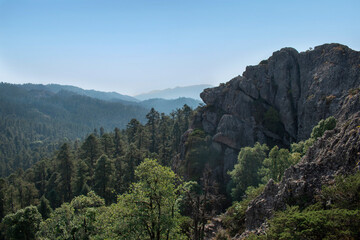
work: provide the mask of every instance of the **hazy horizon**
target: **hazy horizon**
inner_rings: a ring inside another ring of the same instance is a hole
[[[185,86],[203,84],[217,85],[243,73],[246,66],[258,64],[261,60],[269,58],[273,52],[285,47],[292,47],[302,52],[321,44],[336,42],[346,45],[355,50],[360,50],[360,1],[354,1],[309,1],[294,2],[284,1],[254,1],[247,3],[232,0],[226,1],[105,1],[86,0],[70,1],[21,0],[17,1],[0,0],[0,81],[14,83],[56,84],[71,85],[86,89],[110,92],[116,92],[132,96],[156,90]]]

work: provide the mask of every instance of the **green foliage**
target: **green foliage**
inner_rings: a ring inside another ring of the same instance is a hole
[[[18,168],[26,169],[30,167],[38,161],[46,157],[50,157],[55,150],[58,149],[60,143],[82,137],[87,134],[93,129],[103,126],[106,131],[116,127],[124,128],[127,122],[132,118],[136,118],[144,123],[147,110],[141,106],[131,105],[126,105],[121,102],[111,102],[103,101],[75,94],[70,92],[62,91],[55,93],[50,92],[45,89],[28,89],[23,85],[19,85],[0,83],[0,94],[1,98],[0,105],[0,176],[7,176]]]
[[[324,186],[318,198],[318,202],[308,207],[301,211],[299,206],[288,207],[286,211],[277,211],[274,216],[269,222],[269,227],[265,235],[259,236],[252,235],[249,239],[359,239],[360,235],[360,173],[348,176],[339,176],[335,178],[335,183],[329,186]]]
[[[334,129],[336,125],[336,120],[334,117],[330,117],[324,120],[320,120],[318,124],[313,128],[310,138],[304,141],[301,141],[297,143],[292,143],[291,146],[291,154],[296,153],[300,154],[300,158],[301,157],[305,155],[310,146],[312,146],[317,139],[318,138],[322,137],[325,131]],[[294,156],[298,158],[299,156]]]
[[[187,226],[183,226],[182,232],[186,234],[189,239],[199,240],[204,239],[205,233],[205,227],[206,223],[214,217],[217,213],[217,209],[220,209],[221,204],[224,198],[220,193],[219,195],[219,189],[217,184],[212,178],[212,172],[209,168],[205,168],[203,175],[201,179],[200,183],[193,181],[185,182],[178,200],[181,212],[182,215],[190,217],[186,219]]]
[[[319,138],[323,135],[326,130],[331,130],[335,128],[336,124],[336,120],[335,118],[331,116],[324,120],[319,121],[319,122],[313,129],[311,134],[311,138],[315,139]]]
[[[104,238],[119,239],[176,239],[179,235],[179,214],[177,204],[177,185],[176,187],[177,178],[170,168],[159,165],[156,160],[146,159],[136,168],[135,175],[138,181],[131,186],[130,192],[119,196],[117,204],[109,207],[115,214],[109,215],[112,217],[102,216],[99,219],[100,225],[105,227],[110,225],[113,231],[102,230]],[[106,218],[104,225],[100,222]],[[108,220],[113,221],[109,224]],[[107,232],[111,235],[106,236]]]
[[[40,214],[35,206],[30,206],[23,209],[18,210],[15,214],[9,214],[5,216],[2,222],[2,229],[7,239],[13,239],[26,240],[35,239],[35,235],[39,228],[40,223],[42,219]]]
[[[67,143],[64,143],[61,147],[59,152],[57,156],[57,160],[59,163],[59,175],[60,179],[58,180],[59,192],[62,197],[62,201],[67,202],[71,200],[72,196],[72,180],[74,168],[73,159],[71,152],[70,147]]]
[[[37,208],[38,208],[39,213],[41,214],[43,219],[45,219],[49,218],[52,211],[50,204],[50,202],[44,197],[46,196],[42,196],[40,199],[40,203]]]
[[[243,201],[237,202],[233,202],[232,206],[227,209],[225,214],[222,215],[222,222],[225,228],[230,235],[230,236],[234,236],[239,233],[243,232],[245,229],[245,214],[246,210],[248,207],[249,203],[253,200],[264,190],[265,186],[266,185],[260,185],[260,186],[256,188],[252,187],[248,187],[242,200]]]
[[[269,229],[267,232],[267,239],[320,239],[358,239],[360,235],[359,228],[360,230],[360,211],[358,210],[337,209],[329,210],[307,211],[301,212],[297,206],[288,208],[285,212],[277,212],[272,220],[269,221]]]
[[[97,161],[96,163],[94,177],[94,189],[97,194],[105,199],[107,203],[111,202],[113,199],[113,193],[114,189],[112,185],[115,169],[113,163],[106,155],[102,155]]]
[[[263,178],[262,180],[264,184],[265,183],[269,181],[268,180],[272,179],[277,182],[281,181],[283,175],[285,170],[290,166],[296,163],[300,158],[299,154],[294,153],[292,154],[286,149],[279,149],[277,145],[270,150],[268,158],[265,159],[263,163],[263,167],[259,170],[259,175],[264,177]]]
[[[209,147],[210,137],[207,136],[203,130],[199,129],[195,129],[189,136],[186,142],[186,147],[188,150],[185,157],[185,165],[184,163],[180,172],[184,175],[189,176],[191,180],[199,180],[207,162],[208,162],[216,155],[211,151]]]
[[[93,192],[89,192],[87,196],[80,196],[75,198],[69,203],[64,203],[52,213],[49,218],[41,223],[40,228],[37,234],[37,239],[62,239],[66,240],[79,239],[79,240],[86,239],[90,239],[90,236],[97,234],[97,230],[95,227],[96,216],[101,209],[104,204],[104,200],[102,199]]]
[[[246,147],[241,149],[238,158],[238,163],[235,165],[233,170],[229,172],[230,177],[231,175],[233,187],[231,191],[231,194],[234,200],[240,200],[244,194],[246,189],[251,186],[256,187],[261,182],[261,178],[258,174],[259,169],[260,169],[263,162],[266,157],[266,154],[269,148],[265,144],[261,145],[260,143],[256,143],[253,147]]]
[[[360,210],[360,172],[357,172],[356,174],[345,177],[346,176],[340,176],[336,177],[335,182],[333,185],[323,187],[322,191],[320,196],[323,202],[330,203],[330,207],[335,208],[342,208],[354,210],[356,209]]]

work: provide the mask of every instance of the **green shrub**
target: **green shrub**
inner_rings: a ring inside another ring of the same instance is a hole
[[[331,130],[335,128],[336,126],[336,120],[335,118],[331,116],[324,120],[319,121],[319,122],[313,129],[311,134],[311,138],[316,139],[322,137],[325,131],[327,130]]]
[[[359,239],[360,235],[360,210],[337,209],[313,211],[305,211],[301,212],[297,206],[288,208],[285,212],[277,212],[272,220],[269,221],[269,229],[267,232],[267,239],[285,239],[287,240],[294,239]]]

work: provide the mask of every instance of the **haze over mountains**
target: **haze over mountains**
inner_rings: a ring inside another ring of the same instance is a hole
[[[197,85],[156,91],[152,91],[152,94],[146,95],[149,97],[144,97],[140,99],[131,96],[125,95],[115,92],[105,92],[94,90],[87,90],[74,86],[69,85],[51,84],[44,85],[42,84],[36,84],[26,83],[28,84],[16,85],[27,90],[45,91],[57,94],[62,91],[70,92],[75,94],[92,98],[109,102],[116,102],[128,105],[136,106],[147,109],[155,108],[155,110],[168,114],[177,109],[182,108],[185,103],[192,108],[196,108],[202,102],[199,96],[203,89],[210,85]],[[156,94],[157,91],[159,95]]]
[[[183,97],[196,99],[201,101],[200,94],[204,89],[209,88],[214,86],[207,84],[201,84],[199,85],[194,85],[182,87],[169,88],[167,89],[150,91],[150,92],[137,95],[134,97],[140,100],[145,100],[154,98],[173,99]]]
[[[51,153],[57,146],[58,142],[80,139],[97,129],[98,132],[101,127],[106,132],[112,131],[116,128],[125,129],[132,118],[143,124],[147,121],[146,116],[152,107],[160,113],[168,114],[182,108],[185,104],[194,109],[202,102],[191,98],[179,98],[170,100],[157,98],[140,101],[132,97],[113,92],[104,92],[92,90],[86,90],[73,86],[54,84],[45,85],[37,84],[18,84],[0,83],[0,150],[2,159],[0,161],[0,175],[8,175],[17,167],[25,169],[29,167],[40,159],[47,156],[32,154],[40,149],[43,154]],[[11,159],[17,159],[18,163],[14,163]]]

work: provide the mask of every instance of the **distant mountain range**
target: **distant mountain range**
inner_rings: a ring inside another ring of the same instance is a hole
[[[193,109],[199,106],[202,101],[194,98],[185,97],[176,95],[175,92],[179,93],[184,92],[185,95],[195,94],[195,89],[199,90],[203,88],[198,85],[181,88],[175,88],[172,90],[178,89],[178,91],[174,91],[170,91],[166,96],[170,96],[172,92],[174,93],[172,98],[169,97],[168,99],[161,98],[168,90],[154,91],[155,92],[159,92],[159,97],[154,93],[152,98],[148,98],[145,100],[140,100],[134,97],[129,96],[120,94],[116,92],[105,92],[93,90],[85,90],[81,88],[73,86],[67,85],[51,84],[45,85],[39,84],[35,84],[27,83],[29,84],[15,85],[20,87],[29,91],[35,90],[40,91],[57,94],[63,91],[75,93],[75,94],[109,102],[114,102],[120,103],[124,105],[135,106],[143,108],[147,110],[153,108],[158,111],[168,114],[177,109],[182,108],[185,103]],[[211,86],[209,85],[201,85],[202,86]]]
[[[64,90],[76,93],[80,95],[82,95],[102,100],[109,101],[118,101],[118,100],[134,102],[138,102],[139,100],[133,97],[127,95],[123,95],[116,92],[105,92],[93,90],[85,90],[81,88],[69,85],[49,84],[45,85],[39,84],[31,84],[30,83],[21,85],[24,88],[28,90],[34,90],[32,89],[40,90],[44,90],[56,93],[61,92],[59,91]]]
[[[7,175],[13,171],[15,167],[27,168],[40,159],[49,156],[45,155],[55,150],[57,143],[84,137],[88,134],[103,128],[105,132],[113,131],[115,127],[124,129],[133,117],[143,124],[147,122],[146,115],[152,107],[159,112],[168,114],[177,109],[182,108],[186,104],[192,108],[196,108],[201,102],[190,98],[181,98],[169,100],[156,98],[143,101],[113,92],[109,93],[92,90],[86,90],[76,87],[53,84],[49,85],[33,84],[26,84],[22,85],[5,83],[0,83],[0,176]],[[9,159],[17,159],[15,163]]]
[[[170,88],[162,90],[156,90],[146,93],[141,94],[134,96],[136,98],[140,100],[146,100],[154,98],[173,99],[175,99],[183,97],[188,98],[192,98],[201,101],[200,94],[205,88],[210,88],[214,86],[207,84],[199,84],[201,85],[196,85],[181,87]]]

